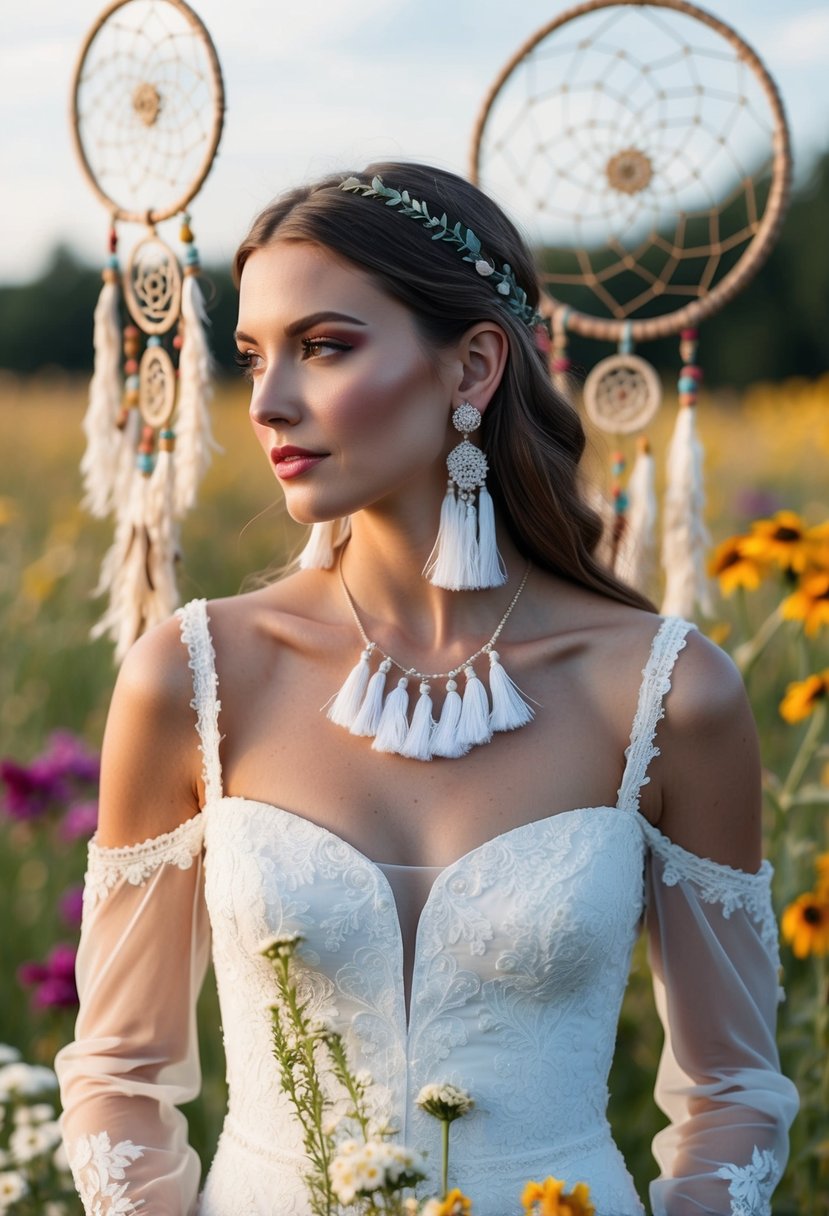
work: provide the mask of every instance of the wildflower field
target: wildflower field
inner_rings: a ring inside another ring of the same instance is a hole
[[[63,378],[0,379],[0,609],[3,619],[0,677],[0,961],[0,1212],[79,1213],[53,1156],[56,1097],[45,1074],[21,1066],[50,1066],[57,1048],[71,1037],[75,1010],[73,971],[86,843],[95,825],[98,751],[115,671],[108,643],[87,639],[102,606],[90,597],[111,528],[81,513],[79,473],[86,385]],[[782,957],[787,1000],[780,1008],[780,1039],[785,1068],[799,1085],[804,1108],[793,1130],[791,1163],[774,1202],[778,1216],[804,1216],[829,1211],[829,854],[829,747],[826,735],[829,658],[829,380],[755,386],[740,397],[702,397],[698,416],[705,445],[709,527],[713,533],[712,576],[719,587],[717,615],[701,627],[735,656],[743,670],[761,734],[765,770],[767,851],[775,867],[775,902],[785,935]],[[215,408],[215,432],[224,449],[205,479],[198,507],[184,525],[181,597],[233,595],[249,577],[281,561],[299,537],[279,507],[272,475],[248,431],[244,385],[222,386]],[[643,1194],[654,1171],[648,1144],[662,1121],[650,1093],[662,1036],[652,1007],[644,951],[638,951],[622,1016],[611,1112],[618,1140]],[[224,1068],[215,996],[209,976],[199,1006],[205,1092],[187,1109],[193,1145],[209,1163],[224,1113]],[[666,435],[656,428],[653,449],[664,452]],[[25,1178],[26,1196],[11,1176]]]

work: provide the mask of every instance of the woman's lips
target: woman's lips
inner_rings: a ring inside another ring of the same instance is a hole
[[[314,453],[296,448],[285,447],[272,449],[270,455],[275,468],[276,475],[281,479],[288,479],[300,475],[325,459],[327,454]]]

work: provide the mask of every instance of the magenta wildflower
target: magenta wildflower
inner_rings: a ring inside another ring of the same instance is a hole
[[[62,1007],[70,1007],[78,1004],[78,997],[75,979],[75,963],[76,951],[73,946],[63,943],[55,946],[42,964],[34,961],[23,963],[18,970],[18,980],[24,986],[33,988],[32,1003],[35,1008]]]
[[[56,777],[67,777],[77,781],[89,784],[97,784],[100,774],[100,760],[98,755],[89,748],[83,740],[66,730],[57,730],[50,735],[47,748],[40,759],[46,770],[54,773]]]
[[[98,816],[98,803],[93,801],[71,803],[60,825],[60,834],[63,839],[70,842],[82,837],[89,837],[96,831]]]
[[[36,760],[29,768],[10,760],[5,760],[0,763],[0,777],[6,785],[4,804],[4,811],[12,818],[23,820],[36,818],[44,813],[60,796],[63,791],[62,785],[51,772],[44,771]]]
[[[59,909],[61,917],[66,924],[72,926],[80,925],[82,917],[83,901],[83,884],[67,887],[59,899]]]

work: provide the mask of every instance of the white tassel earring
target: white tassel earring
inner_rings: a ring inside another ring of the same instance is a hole
[[[308,540],[299,555],[298,561],[300,569],[328,569],[333,567],[335,552],[351,535],[350,515],[335,520],[312,524]]]
[[[437,539],[423,572],[425,577],[434,585],[451,590],[480,589],[502,585],[506,580],[506,569],[497,548],[492,501],[485,484],[488,465],[484,453],[469,441],[469,434],[480,426],[482,416],[474,406],[465,401],[453,412],[452,423],[464,438],[447,456],[448,481],[447,490],[442,505]],[[478,489],[478,504],[476,510],[475,493]]]

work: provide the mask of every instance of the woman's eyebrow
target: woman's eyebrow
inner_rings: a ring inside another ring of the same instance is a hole
[[[320,323],[327,321],[338,321],[366,327],[366,322],[352,316],[328,310],[322,310],[299,319],[285,327],[284,333],[288,337],[292,337]],[[257,340],[251,335],[238,329],[233,333],[234,340],[256,344]]]
[[[365,327],[365,322],[351,316],[333,311],[320,311],[301,318],[285,327],[285,336],[292,337],[324,321],[341,321]]]

